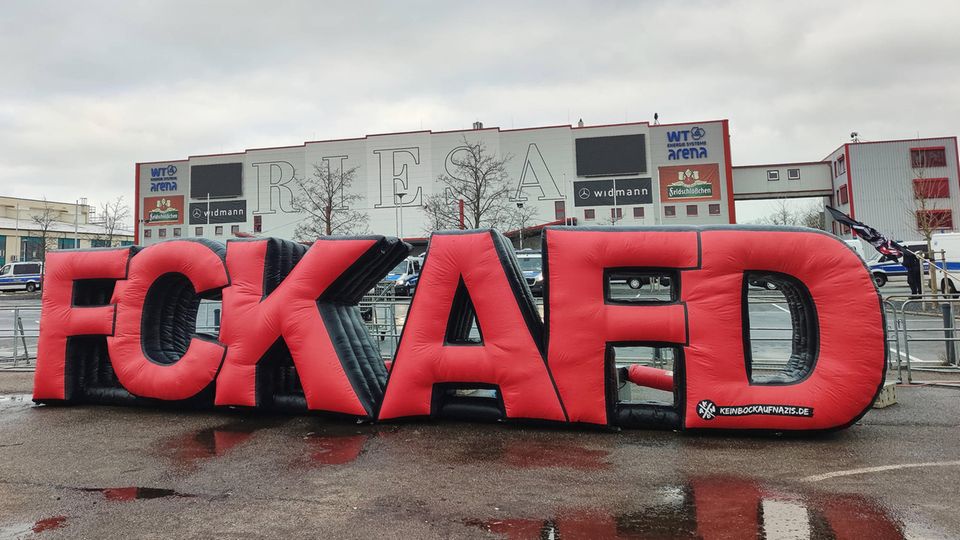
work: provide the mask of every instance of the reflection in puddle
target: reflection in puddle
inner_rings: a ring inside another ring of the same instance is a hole
[[[756,482],[736,478],[706,477],[692,480],[686,486],[665,490],[662,502],[633,512],[617,514],[601,511],[574,510],[557,512],[555,516],[537,519],[467,520],[467,524],[513,539],[572,538],[685,538],[696,539],[745,538],[868,538],[880,540],[906,539],[904,524],[875,500],[861,495],[820,493],[795,490],[771,490]]]
[[[228,451],[250,439],[256,431],[278,426],[290,420],[286,418],[274,418],[253,417],[239,419],[217,426],[202,429],[173,437],[161,443],[161,451],[178,465],[184,468],[191,469],[196,467],[198,461],[203,459],[222,456]]]
[[[102,494],[107,501],[128,501],[146,499],[155,499],[167,497],[178,497],[185,498],[194,497],[194,495],[184,494],[168,489],[141,487],[123,487],[119,488],[81,488],[80,491],[89,492],[98,492]]]
[[[367,434],[343,435],[331,435],[311,433],[305,439],[309,447],[311,463],[321,465],[337,465],[349,463],[357,459],[362,452],[366,442],[371,436]]]
[[[498,440],[482,446],[464,449],[458,457],[457,461],[465,463],[480,461],[494,461],[519,468],[542,468],[555,467],[582,470],[601,470],[611,466],[606,460],[610,452],[603,450],[596,450],[573,444],[558,442],[553,443],[510,440],[506,441]]]
[[[15,410],[23,410],[43,406],[34,404],[31,394],[7,394],[5,395],[0,395],[0,412],[3,412]]]
[[[57,529],[63,527],[67,519],[67,516],[56,516],[48,518],[42,519],[38,521],[33,525],[32,530],[35,533],[40,533],[49,530]]]

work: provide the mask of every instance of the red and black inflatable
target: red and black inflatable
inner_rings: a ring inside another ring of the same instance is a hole
[[[735,227],[582,228],[550,227],[543,232],[544,316],[542,320],[507,239],[493,230],[440,232],[432,237],[390,374],[360,315],[358,300],[410,252],[408,244],[380,236],[322,238],[309,247],[278,239],[230,240],[227,245],[201,240],[173,240],[144,248],[59,251],[47,255],[34,399],[39,402],[174,404],[193,407],[231,406],[332,413],[369,421],[419,417],[525,421],[639,428],[751,430],[824,430],[848,427],[867,411],[882,385],[886,363],[885,329],[879,296],[862,261],[837,238],[810,229]],[[787,302],[793,327],[791,357],[782,371],[762,376],[752,370],[747,287],[754,283],[775,283]],[[637,365],[615,370],[616,346],[670,348],[674,354],[674,373]],[[668,293],[655,299],[614,296],[610,282],[660,275]],[[673,403],[620,402],[616,387],[629,382],[673,392]],[[222,300],[222,320],[218,336],[196,334],[196,316],[201,299]]]

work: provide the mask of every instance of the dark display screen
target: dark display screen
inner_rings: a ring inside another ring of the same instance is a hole
[[[195,199],[206,199],[209,193],[209,198],[218,198],[237,197],[242,195],[242,177],[243,163],[229,163],[227,164],[197,165],[191,167],[190,190],[190,198]]]
[[[644,134],[613,136],[576,139],[576,163],[578,176],[598,176],[646,173],[646,147]]]

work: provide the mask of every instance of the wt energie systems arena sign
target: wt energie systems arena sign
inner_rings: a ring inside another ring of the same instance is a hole
[[[882,385],[886,359],[883,317],[879,297],[861,260],[838,239],[813,230],[735,227],[614,229],[554,228],[544,231],[544,318],[540,316],[508,242],[497,232],[482,230],[434,233],[392,366],[388,369],[362,319],[358,302],[410,249],[399,239],[379,236],[322,238],[309,247],[278,239],[231,240],[225,245],[203,240],[172,240],[147,247],[50,252],[47,259],[34,397],[39,402],[173,404],[184,407],[257,407],[276,410],[334,413],[367,421],[417,417],[518,420],[555,424],[737,430],[824,430],[848,427],[867,411]],[[794,328],[790,361],[782,371],[765,377],[752,373],[746,288],[754,278],[777,283],[786,298]],[[673,404],[619,402],[612,347],[625,345],[667,347],[675,351],[675,373],[631,365],[627,379],[674,391]],[[669,299],[634,301],[611,296],[611,281],[654,274],[669,277]],[[197,335],[195,321],[201,298],[223,299],[219,335]],[[480,339],[470,337],[470,328],[479,328]],[[483,389],[482,397],[465,389]]]

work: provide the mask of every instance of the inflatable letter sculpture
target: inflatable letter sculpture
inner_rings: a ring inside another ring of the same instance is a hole
[[[844,244],[830,235],[810,229],[735,227],[614,228],[553,227],[543,230],[543,317],[530,291],[508,240],[491,229],[434,233],[389,373],[382,358],[380,342],[366,328],[358,303],[410,250],[398,239],[379,236],[322,238],[309,247],[279,239],[231,240],[225,245],[203,240],[172,240],[150,246],[58,251],[47,254],[34,399],[44,403],[122,403],[200,408],[243,407],[332,414],[369,422],[421,417],[630,428],[821,431],[848,427],[867,412],[882,386],[886,364],[885,329],[880,298],[862,261]],[[779,371],[752,369],[748,287],[760,284],[779,291],[792,323],[791,355]],[[673,372],[637,364],[617,368],[616,353],[626,346],[665,352],[673,359]],[[197,317],[201,302],[222,301],[215,335],[198,332]],[[635,385],[673,392],[671,402],[631,401],[621,389]],[[636,287],[654,283],[658,294],[636,294]]]

